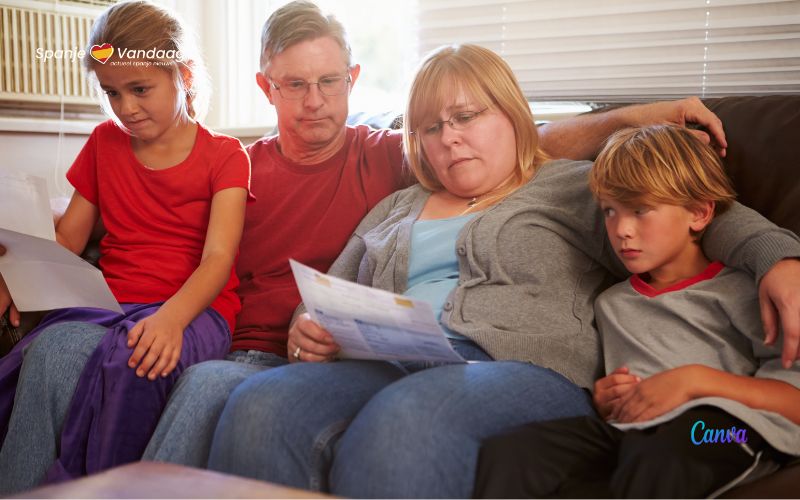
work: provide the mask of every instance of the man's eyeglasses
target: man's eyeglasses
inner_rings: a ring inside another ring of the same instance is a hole
[[[468,128],[477,117],[489,109],[488,107],[478,111],[460,111],[452,115],[446,120],[437,121],[421,127],[411,133],[422,138],[426,138],[438,136],[442,131],[445,124],[447,124],[454,130],[464,130]]]
[[[293,80],[280,84],[280,85],[271,80],[270,81],[272,87],[277,90],[284,99],[296,100],[304,98],[309,91],[311,85],[317,85],[320,92],[327,96],[334,96],[341,95],[347,92],[349,84],[352,82],[350,75],[345,76],[330,76],[321,78],[316,82],[307,82],[303,80]]]

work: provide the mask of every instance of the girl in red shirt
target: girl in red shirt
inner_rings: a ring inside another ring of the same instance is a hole
[[[82,371],[61,431],[60,452],[53,443],[54,463],[31,476],[55,481],[80,476],[139,459],[158,420],[171,387],[185,368],[201,361],[225,357],[240,304],[235,291],[238,281],[232,270],[242,230],[250,175],[250,162],[238,140],[210,132],[196,121],[202,107],[203,85],[208,78],[184,28],[172,14],[143,0],[110,6],[94,23],[84,63],[86,71],[102,94],[102,104],[112,119],[96,127],[66,176],[76,189],[68,209],[56,226],[57,242],[80,255],[100,218],[107,231],[101,242],[100,268],[125,314],[90,308],[73,308],[54,312],[0,361],[0,436],[8,435],[3,447],[17,448],[23,442],[42,438],[10,419],[21,369],[20,385],[26,383],[22,349],[52,340],[53,333],[40,335],[48,326],[69,321],[90,323],[108,328]],[[14,478],[7,478],[0,459],[0,484],[10,484]],[[9,302],[4,283],[0,288],[0,305]]]

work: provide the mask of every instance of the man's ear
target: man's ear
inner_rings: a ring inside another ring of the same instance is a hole
[[[354,64],[348,71],[351,79],[350,86],[350,92],[352,92],[352,90],[360,74],[360,65],[358,64]]]
[[[271,104],[275,105],[274,104],[272,96],[272,88],[269,82],[265,76],[260,72],[256,72],[256,80],[257,84],[265,95]]]
[[[692,231],[699,232],[703,231],[710,223],[714,215],[715,205],[715,201],[705,201],[696,204],[689,208],[691,215],[690,227]]]

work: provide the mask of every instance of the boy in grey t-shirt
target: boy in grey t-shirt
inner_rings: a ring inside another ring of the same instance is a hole
[[[756,288],[749,276],[705,258],[698,241],[715,214],[727,209],[735,195],[715,153],[684,130],[666,125],[622,131],[612,136],[594,166],[589,182],[604,214],[609,241],[633,277],[604,291],[594,305],[603,345],[607,375],[596,382],[593,399],[600,418],[584,417],[533,424],[486,441],[481,451],[474,494],[479,497],[570,497],[587,496],[640,497],[697,497],[717,494],[788,455],[800,455],[800,369],[782,369],[779,349],[764,345]]]

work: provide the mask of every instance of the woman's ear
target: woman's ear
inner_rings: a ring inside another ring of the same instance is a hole
[[[688,209],[691,213],[690,226],[691,230],[698,233],[702,232],[710,223],[713,218],[715,209],[715,201],[705,201],[696,204]]]

